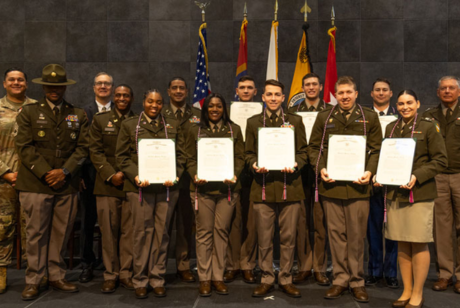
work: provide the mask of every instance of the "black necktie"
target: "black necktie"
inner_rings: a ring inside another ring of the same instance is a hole
[[[351,113],[348,111],[343,111],[342,115],[346,123],[348,121],[347,116]]]
[[[446,112],[446,121],[449,122],[451,118],[452,114],[452,109],[450,108],[448,108]]]
[[[107,108],[106,107],[102,107],[101,113],[102,112],[106,112],[107,110]]]
[[[214,125],[213,129],[213,133],[214,133],[218,132],[219,128],[218,129],[218,125]]]
[[[158,127],[158,123],[157,120],[153,120],[152,119],[151,124],[154,128]]]
[[[176,111],[176,117],[179,122],[181,122],[183,118],[182,111],[183,110],[179,109]]]
[[[270,116],[271,121],[273,124],[276,123],[277,115],[276,113],[272,113]]]
[[[315,111],[315,107],[314,106],[310,106],[309,111],[311,112]]]
[[[382,111],[380,111],[379,114],[380,116],[384,116],[386,114]]]
[[[59,112],[60,112],[59,108],[55,106],[53,109],[54,114],[57,119],[59,116]]]

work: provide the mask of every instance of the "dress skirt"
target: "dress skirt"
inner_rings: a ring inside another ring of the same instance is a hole
[[[387,201],[387,221],[385,229],[385,238],[395,241],[409,242],[424,243],[433,242],[433,220],[434,200],[429,200],[421,202],[412,203],[406,202],[401,202],[397,201]]]

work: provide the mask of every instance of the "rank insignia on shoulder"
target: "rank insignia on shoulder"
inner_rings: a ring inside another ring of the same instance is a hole
[[[282,124],[281,127],[282,128],[294,128],[294,125],[293,125],[288,122],[286,122]]]
[[[195,116],[194,116],[188,120],[190,121],[188,122],[193,123],[200,123],[200,119]]]

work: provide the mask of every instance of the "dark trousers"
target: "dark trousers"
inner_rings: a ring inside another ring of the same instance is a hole
[[[82,169],[82,179],[84,180],[86,189],[83,190],[80,195],[80,201],[81,227],[80,231],[81,235],[80,240],[81,262],[84,269],[93,265],[96,259],[93,249],[94,228],[97,221],[97,210],[96,199],[93,193],[95,183],[96,171],[93,165],[85,163]]]
[[[369,247],[369,252],[368,275],[379,277],[397,277],[397,259],[398,249],[396,241],[385,239],[385,255],[384,257],[383,236],[384,210],[384,195],[380,192],[373,195],[370,199],[370,209],[368,221],[367,235]]]

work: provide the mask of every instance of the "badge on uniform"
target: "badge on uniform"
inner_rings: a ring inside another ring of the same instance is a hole
[[[111,128],[112,126],[113,128],[113,125],[111,121],[109,121],[107,125],[107,127]]]
[[[72,126],[72,122],[66,122],[68,123],[68,127],[71,128]]]
[[[286,122],[282,124],[281,127],[282,128],[294,128],[294,125],[293,125],[288,122]]]
[[[41,120],[45,120],[45,118],[43,114],[41,113],[40,112],[39,119]]]
[[[74,122],[78,122],[79,120],[77,115],[69,115],[66,117],[66,121]]]
[[[38,134],[39,137],[44,137],[45,136],[45,132],[43,131],[39,131]]]
[[[369,123],[369,121],[365,120],[367,121],[361,120],[355,120],[355,122],[362,123]]]
[[[77,138],[75,131],[74,133],[73,131],[70,135],[71,139],[74,140]]]
[[[188,120],[190,121],[188,122],[193,123],[200,123],[200,119],[195,116],[194,116]]]
[[[170,124],[166,124],[166,126],[164,127],[172,129],[173,128]]]
[[[117,121],[118,123],[118,119],[114,119],[115,124]]]

